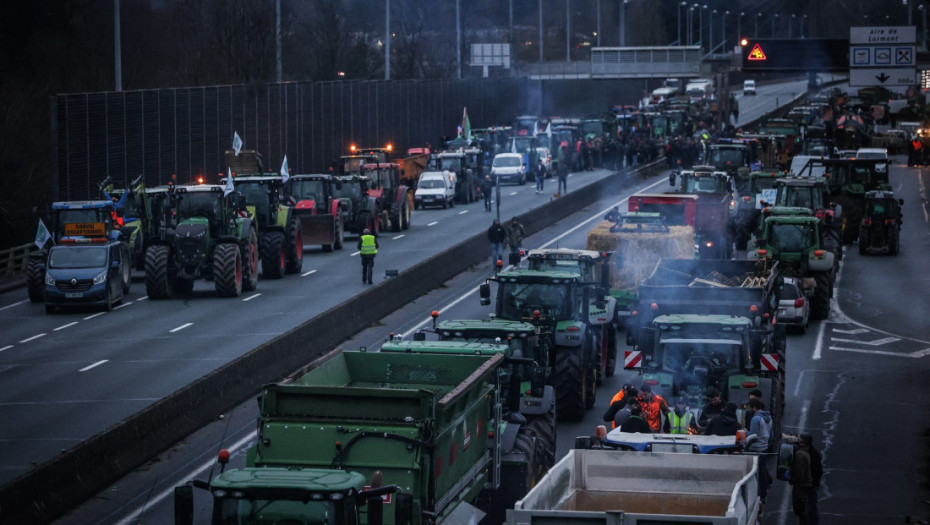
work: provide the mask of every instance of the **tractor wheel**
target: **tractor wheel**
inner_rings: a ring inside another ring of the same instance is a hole
[[[213,272],[215,288],[217,293],[220,297],[238,297],[242,294],[243,275],[241,254],[238,245],[233,243],[223,243],[216,246],[214,252],[214,267]]]
[[[523,429],[521,429],[516,438],[513,451],[522,454],[525,458],[524,476],[519,480],[520,484],[517,488],[519,493],[524,494],[533,488],[542,475],[541,458],[537,458],[538,440],[528,432]]]
[[[249,236],[247,245],[240,249],[243,261],[243,291],[253,291],[257,289],[259,277],[259,251],[258,247],[257,234],[254,228],[250,228]]]
[[[554,370],[556,397],[556,411],[561,419],[566,420],[580,421],[583,417],[587,407],[586,395],[589,390],[587,372],[582,354],[583,348],[579,347],[556,347],[555,352],[556,356]]]
[[[402,229],[401,218],[403,211],[402,206],[402,202],[398,201],[391,204],[391,209],[389,215],[391,226],[391,231],[396,232],[400,232]]]
[[[146,250],[145,257],[145,275],[146,293],[150,299],[165,299],[170,297],[173,293],[172,281],[169,276],[169,259],[171,251],[169,247],[164,245],[153,245]]]
[[[344,225],[341,219],[337,219],[336,222],[335,240],[334,245],[334,249],[339,250],[343,249],[344,243]]]
[[[30,302],[44,302],[44,297],[45,281],[46,273],[40,260],[35,259],[30,259],[27,264],[26,277],[28,295]]]
[[[612,377],[615,373],[617,350],[617,329],[612,323],[605,328],[605,336],[607,339],[607,354],[605,375],[608,377]]]
[[[593,366],[588,369],[586,380],[585,408],[588,409],[592,408],[595,404],[596,400],[596,392],[599,381],[599,366]]]
[[[889,240],[889,245],[888,254],[892,256],[898,255],[899,251],[899,237],[895,236]]]
[[[261,235],[259,243],[262,262],[262,276],[266,279],[279,279],[284,277],[286,270],[286,257],[283,232],[269,231]]]
[[[407,231],[410,227],[411,221],[411,205],[408,203],[406,203],[402,212],[402,229]]]
[[[814,290],[814,294],[811,300],[811,308],[810,315],[819,320],[827,319],[830,309],[830,299],[832,292],[832,280],[829,272],[820,272],[814,275],[816,286]]]
[[[286,240],[286,273],[291,274],[299,273],[302,271],[303,255],[303,248],[302,229],[301,225],[296,219],[292,217],[288,224],[285,234]]]
[[[449,201],[444,199],[442,205],[442,209],[447,209],[449,205]]]
[[[194,280],[190,279],[175,279],[172,284],[173,290],[175,294],[182,295],[188,295],[192,293],[194,286]]]
[[[545,414],[531,416],[527,423],[527,427],[534,433],[537,440],[542,442],[543,457],[541,463],[546,471],[555,464],[557,436],[556,429],[556,411],[554,403]]]
[[[131,287],[132,267],[129,250],[127,245],[122,245],[121,249],[123,260],[121,280],[122,293],[125,295],[129,293]]]

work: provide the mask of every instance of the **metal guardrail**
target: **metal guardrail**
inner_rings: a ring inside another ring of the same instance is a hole
[[[14,247],[0,251],[0,270],[2,270],[0,277],[12,277],[25,274],[28,261],[29,255],[36,247],[34,243],[30,243],[23,245]]]

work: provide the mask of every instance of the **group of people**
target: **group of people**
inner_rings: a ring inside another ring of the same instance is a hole
[[[509,223],[505,226],[501,224],[499,219],[494,219],[492,224],[487,231],[487,237],[491,247],[492,265],[496,265],[498,261],[503,261],[503,250],[505,242],[509,247],[511,253],[517,253],[521,247],[526,236],[526,231],[523,225],[519,222],[517,217],[513,217]]]

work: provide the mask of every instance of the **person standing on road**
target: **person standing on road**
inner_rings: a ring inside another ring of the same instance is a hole
[[[370,230],[366,228],[363,231],[358,241],[357,247],[360,253],[362,262],[362,283],[373,284],[372,278],[374,261],[378,251],[379,245],[376,237],[372,234]]]
[[[802,439],[795,445],[791,460],[790,476],[788,480],[792,488],[792,510],[799,519],[800,525],[811,525],[815,523],[812,519],[812,501],[815,497],[815,489],[813,488],[812,459],[807,443]]]
[[[480,186],[483,198],[486,211],[488,212],[492,211],[491,208],[491,203],[492,195],[494,188],[494,184],[490,176],[491,175],[486,175]]]
[[[503,252],[503,244],[507,234],[505,229],[500,223],[499,219],[495,218],[492,223],[487,232],[487,236],[491,247],[492,265],[496,265],[497,261],[502,260]]]
[[[670,433],[675,434],[698,434],[698,429],[693,414],[688,406],[685,397],[678,397],[675,401],[675,408],[669,412],[668,417],[670,421]]]
[[[704,432],[705,435],[728,436],[735,436],[740,427],[736,414],[736,405],[733,403],[727,403],[721,413],[711,418]]]
[[[546,175],[546,171],[543,160],[540,156],[538,163],[538,167],[536,173],[536,193],[542,193],[544,190],[544,180]]]
[[[570,152],[567,146],[562,146],[562,159],[559,163],[558,170],[557,193],[567,193],[567,178],[569,170],[569,166],[571,157]]]
[[[652,393],[651,386],[647,382],[641,385],[639,394],[637,398],[643,409],[644,417],[653,432],[663,432],[667,433],[670,429],[669,412],[669,408],[664,398],[657,394]],[[663,425],[662,421],[662,416],[666,417]]]
[[[812,485],[810,496],[808,511],[808,525],[815,525],[819,524],[819,516],[818,493],[823,473],[822,453],[813,445],[813,439],[811,434],[807,433],[802,433],[799,437],[806,446],[810,455],[810,466]]]
[[[521,247],[526,235],[525,227],[519,223],[518,218],[514,216],[508,226],[507,231],[507,238],[510,250],[510,253],[517,253]]]
[[[772,427],[772,416],[766,409],[762,401],[758,399],[749,399],[748,408],[752,415],[750,422],[749,435],[746,439],[756,438],[754,442],[748,446],[748,451],[759,453],[759,495],[764,503],[771,480],[767,459]]]
[[[609,406],[603,417],[604,422],[613,422],[613,429],[621,426],[629,418],[630,412],[630,403],[636,399],[638,392],[636,388],[630,383],[626,383],[613,397]]]
[[[703,428],[707,426],[711,418],[722,413],[725,406],[723,403],[720,391],[713,387],[707,389],[706,397],[708,402],[703,409],[699,418],[698,425]]]

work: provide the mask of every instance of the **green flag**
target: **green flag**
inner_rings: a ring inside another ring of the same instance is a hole
[[[466,139],[466,141],[471,141],[470,126],[470,122],[469,118],[467,114],[467,108],[463,108],[462,131],[462,137]]]

